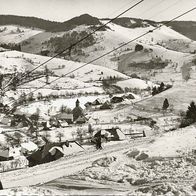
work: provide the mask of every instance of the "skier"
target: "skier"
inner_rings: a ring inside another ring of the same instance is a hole
[[[101,142],[102,142],[101,131],[100,129],[94,136],[94,141],[96,145],[96,149],[102,149]]]

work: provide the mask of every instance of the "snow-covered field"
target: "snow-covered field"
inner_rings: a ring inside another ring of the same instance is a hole
[[[135,89],[133,88],[143,89],[147,89],[148,87],[152,88],[154,86],[152,82],[148,81],[141,80],[141,79],[132,78],[130,79],[117,82],[117,84],[115,84],[123,89],[128,88]]]
[[[141,101],[138,105],[146,109],[148,109],[152,110],[156,108],[162,109],[164,99],[167,98],[169,102],[171,110],[172,109],[174,109],[174,112],[177,112],[178,114],[182,111],[186,111],[191,102],[192,101],[196,101],[196,99],[195,94],[196,94],[195,90],[196,85],[190,81],[191,82],[183,83],[179,84],[170,89],[163,92],[152,97],[152,98]]]
[[[110,97],[107,95],[100,95],[98,96],[84,96],[72,98],[63,99],[59,99],[48,102],[41,101],[30,104],[27,106],[21,106],[19,109],[20,111],[25,113],[28,114],[34,114],[37,110],[38,109],[40,110],[40,114],[41,116],[45,114],[46,115],[48,114],[48,110],[50,115],[58,113],[62,105],[67,107],[68,108],[72,109],[76,106],[75,105],[77,98],[80,102],[80,105],[84,110],[85,108],[84,104],[88,102],[92,102],[96,100],[98,98],[105,100],[106,100]]]
[[[51,70],[56,74],[60,76],[64,74],[67,74],[72,78],[76,78],[81,80],[82,81],[93,81],[106,78],[111,76],[113,77],[126,79],[129,77],[128,76],[113,70],[100,66],[91,64],[85,65],[85,63],[80,63],[72,61],[70,61],[58,58],[56,58],[51,61],[50,61],[46,64],[49,70],[50,69]],[[2,63],[4,63],[4,66],[10,67],[9,66],[13,65],[13,61],[18,58],[20,61],[24,61],[23,66],[27,64],[28,66],[29,62],[29,58],[33,65],[37,66],[41,64],[50,59],[50,57],[46,57],[38,55],[31,54],[19,52],[17,51],[9,51],[5,52],[1,52],[0,54],[0,58],[4,57],[3,58]],[[44,70],[44,66],[41,66],[38,70]],[[77,70],[77,69],[83,65],[82,69]],[[69,72],[74,72],[69,74],[68,74]]]
[[[22,41],[27,39],[33,36],[42,32],[44,31],[40,30],[35,30],[31,28],[27,28],[18,26],[10,25],[6,25],[4,26],[0,26],[0,30],[3,32],[0,32],[0,43],[6,43],[4,44],[13,43],[17,43],[15,44],[22,42]]]

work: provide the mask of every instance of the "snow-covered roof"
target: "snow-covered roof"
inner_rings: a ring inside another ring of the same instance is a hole
[[[37,150],[38,146],[34,143],[30,141],[29,142],[23,143],[21,145],[22,148],[28,150],[29,151],[33,151]]]

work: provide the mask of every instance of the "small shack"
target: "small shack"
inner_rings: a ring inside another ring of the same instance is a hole
[[[96,133],[95,133],[93,137],[97,137],[99,135],[107,137],[108,141],[119,141],[124,140],[126,139],[126,135],[119,129],[121,128],[112,128],[108,129],[104,129],[100,130]]]

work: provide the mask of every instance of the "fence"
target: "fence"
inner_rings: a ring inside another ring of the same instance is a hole
[[[24,168],[28,166],[29,164],[28,160],[23,156],[18,157],[17,159],[6,161],[0,162],[0,172],[2,172],[14,170]]]

